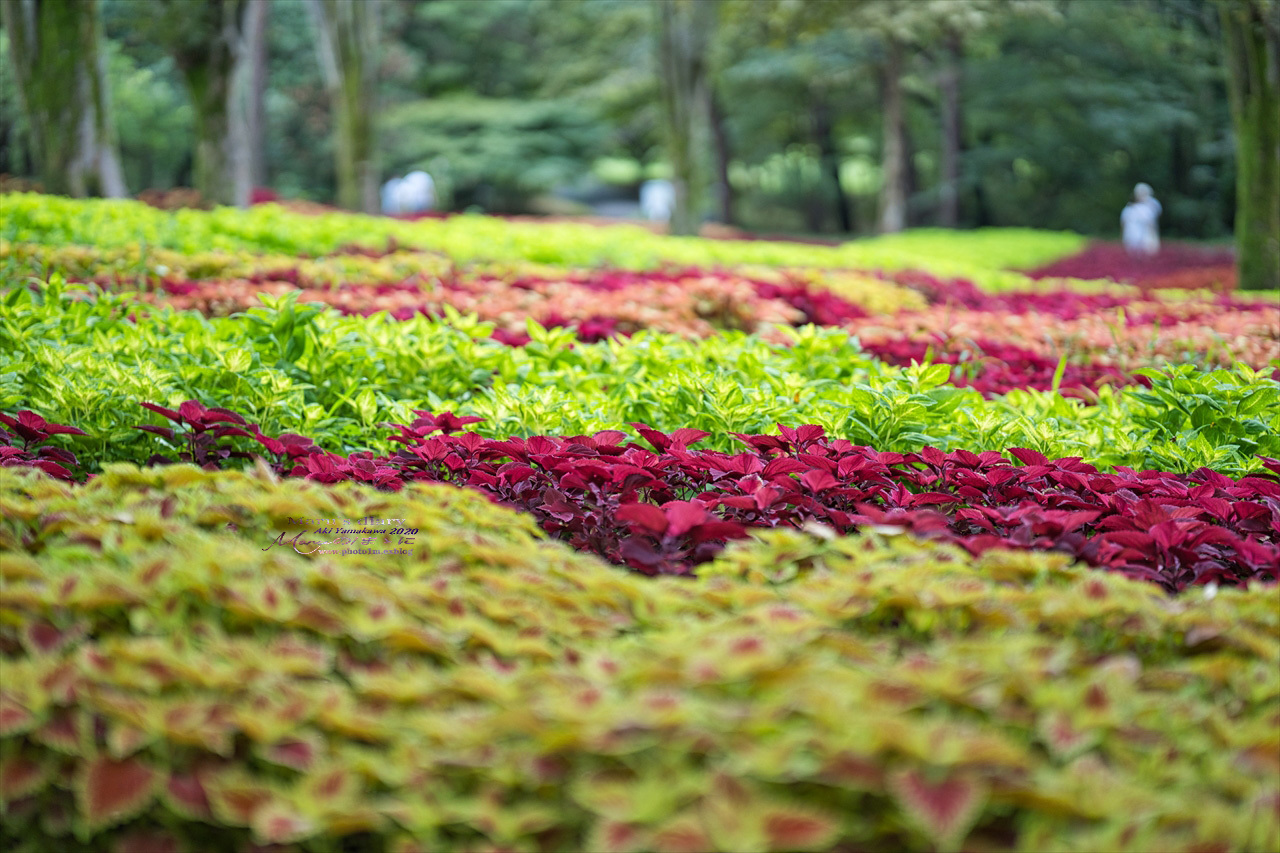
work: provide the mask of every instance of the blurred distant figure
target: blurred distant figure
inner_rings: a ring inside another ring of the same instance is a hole
[[[670,180],[647,180],[640,187],[640,204],[643,215],[650,221],[659,222],[668,222],[671,217],[675,203],[675,196],[674,187]]]
[[[1152,189],[1147,183],[1140,183],[1135,186],[1132,200],[1122,211],[1121,219],[1123,244],[1130,255],[1147,256],[1156,254],[1159,250],[1158,220],[1162,212],[1162,207],[1152,194]]]
[[[401,213],[424,213],[434,208],[436,200],[434,182],[430,175],[423,171],[417,170],[406,175],[399,184],[397,193]]]
[[[392,215],[400,212],[398,209],[398,192],[401,181],[399,178],[392,178],[383,185],[381,191],[381,208],[384,215]]]
[[[434,208],[436,200],[434,182],[430,175],[423,171],[412,171],[403,178],[393,178],[384,184],[381,191],[382,213],[390,215],[424,213]]]

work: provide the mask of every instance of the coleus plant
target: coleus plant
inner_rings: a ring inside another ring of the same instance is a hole
[[[21,410],[14,417],[0,412],[0,424],[5,425],[0,430],[0,466],[24,466],[37,468],[61,480],[73,480],[72,469],[79,467],[77,457],[71,452],[62,448],[45,445],[46,440],[55,435],[87,435],[84,431],[75,427],[47,422],[43,417],[29,410]]]
[[[622,431],[603,431],[590,436],[490,439],[473,432],[454,433],[481,419],[420,411],[412,425],[390,424],[404,448],[386,457],[364,452],[345,457],[327,452],[300,436],[266,437],[254,426],[237,434],[253,437],[274,455],[277,473],[330,484],[350,480],[396,491],[409,482],[443,482],[476,489],[533,515],[543,529],[577,547],[647,574],[688,574],[752,528],[801,527],[817,522],[847,533],[866,526],[902,528],[924,537],[953,542],[976,554],[997,546],[1063,551],[1087,563],[1160,584],[1172,592],[1197,584],[1237,584],[1280,579],[1280,460],[1262,458],[1267,472],[1235,480],[1206,468],[1187,475],[1120,468],[1107,474],[1075,457],[1053,460],[1025,447],[1008,451],[1018,466],[998,452],[943,451],[927,446],[918,453],[883,452],[827,436],[821,426],[779,427],[779,435],[733,434],[749,450],[734,454],[693,449],[711,433],[690,428],[664,433],[637,422],[631,425],[650,447],[630,442]],[[206,456],[205,466],[250,454],[221,447]],[[207,411],[191,400],[187,415],[195,419]],[[216,433],[229,415],[220,412],[210,423]]]
[[[145,401],[142,406],[167,418],[180,428],[151,425],[139,425],[134,428],[157,435],[169,442],[187,448],[179,454],[178,459],[211,469],[221,467],[222,462],[231,458],[249,459],[251,455],[221,441],[234,436],[251,437],[255,434],[243,428],[247,426],[245,419],[229,409],[218,407],[208,408],[193,399],[182,403],[176,410]],[[149,464],[173,462],[167,457],[157,453],[149,460]]]
[[[495,505],[473,490],[421,485],[397,494],[230,473],[116,465],[87,487],[69,487],[29,471],[0,470],[0,844],[8,853],[200,851],[459,853],[480,849],[630,851],[750,850],[843,853],[853,850],[1119,851],[1266,850],[1280,846],[1276,772],[1277,624],[1272,590],[1207,589],[1173,603],[1125,577],[1081,570],[1063,555],[995,550],[976,557],[944,545],[872,532],[847,538],[780,528],[732,545],[689,583],[648,583],[539,535],[529,517]],[[400,517],[421,531],[415,554],[307,554],[265,545],[293,517]],[[820,449],[822,438],[799,428],[769,440]],[[232,516],[240,531],[209,522]]]

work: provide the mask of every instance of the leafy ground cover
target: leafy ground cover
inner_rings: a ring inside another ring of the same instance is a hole
[[[1029,275],[1035,279],[1054,278],[1105,279],[1133,284],[1146,288],[1179,288],[1227,291],[1236,287],[1236,276],[1233,252],[1229,249],[1217,249],[1173,243],[1162,245],[1159,253],[1153,257],[1130,256],[1120,244],[1092,243],[1081,251],[1030,271]]]
[[[695,580],[630,576],[538,536],[529,517],[498,508],[471,491],[416,484],[400,493],[272,479],[271,475],[115,466],[83,487],[0,468],[1,650],[6,676],[0,688],[0,834],[9,850],[238,850],[273,844],[296,850],[426,851],[491,849],[694,850],[1107,850],[1270,849],[1280,838],[1276,700],[1280,697],[1280,619],[1268,598],[1228,588],[1171,601],[1151,585],[1068,566],[1067,557],[992,551],[981,556],[888,534],[848,537],[780,530],[730,548]],[[299,516],[395,519],[419,531],[416,554],[305,555],[269,544]]]
[[[1268,850],[1280,844],[1280,610],[1275,607],[1280,550],[1280,305],[1201,278],[1142,280],[1084,265],[1028,275],[1085,247],[1080,237],[1024,231],[924,232],[838,246],[664,238],[645,230],[455,217],[408,222],[282,209],[167,213],[140,205],[7,196],[0,238],[0,845],[19,850],[149,851],[724,850]],[[303,541],[319,519],[388,522],[380,529]]]
[[[665,237],[636,226],[599,227],[569,223],[510,222],[491,217],[466,216],[410,221],[336,213],[304,217],[276,205],[258,205],[245,212],[231,209],[163,211],[132,201],[81,201],[29,194],[8,194],[4,201],[6,215],[0,225],[0,237],[10,242],[92,246],[99,249],[136,248],[143,257],[156,247],[190,253],[220,251],[319,256],[350,246],[382,251],[390,239],[401,246],[442,252],[456,261],[526,261],[576,267],[606,266],[627,269],[649,269],[665,264],[696,266],[751,264],[837,268],[924,269],[939,275],[970,277],[989,289],[1017,286],[1029,280],[1010,268],[1026,269],[1047,263],[1080,249],[1085,241],[1075,234],[1024,229],[995,229],[967,234],[937,230],[849,243],[835,247],[764,241],[747,242]]]
[[[1142,382],[1133,370],[1176,362],[1226,367],[1237,360],[1261,369],[1280,357],[1280,306],[1274,298],[1122,288],[1084,293],[1077,283],[1036,288],[1025,278],[1021,290],[990,293],[968,281],[901,269],[871,273],[812,266],[735,265],[631,270],[613,267],[569,267],[520,261],[462,263],[436,252],[352,248],[318,258],[202,252],[189,255],[164,249],[98,249],[0,243],[0,259],[17,279],[61,272],[74,282],[92,282],[106,289],[140,292],[140,298],[221,316],[254,308],[263,294],[329,305],[348,315],[387,312],[390,317],[447,316],[450,309],[494,324],[494,339],[517,346],[529,342],[528,319],[549,327],[569,327],[585,342],[649,329],[702,338],[724,330],[742,330],[774,336],[776,323],[835,325],[857,334],[867,350],[896,364],[933,360],[956,365],[951,381],[994,396],[1018,388],[1057,389],[1088,398],[1103,384]],[[929,233],[886,243],[938,250],[956,241]],[[916,263],[927,266],[935,256],[923,250]],[[1055,387],[1058,364],[1067,364]],[[973,238],[984,251],[990,240]]]
[[[9,293],[0,332],[0,412],[30,408],[52,422],[74,425],[93,436],[79,442],[93,468],[105,461],[143,461],[154,452],[134,429],[139,401],[174,407],[188,399],[235,410],[270,434],[293,431],[311,436],[335,453],[390,450],[378,423],[411,423],[415,408],[483,417],[487,437],[589,434],[641,422],[668,433],[686,427],[711,432],[710,449],[730,450],[733,432],[768,433],[777,424],[817,424],[830,435],[888,452],[915,452],[925,445],[978,452],[1024,446],[1053,458],[1079,456],[1102,469],[1118,465],[1184,474],[1205,466],[1233,475],[1262,469],[1257,456],[1280,456],[1280,390],[1275,381],[1245,366],[1205,373],[1189,365],[1149,373],[1150,388],[1100,388],[1093,402],[1066,399],[1052,392],[1014,391],[991,399],[948,383],[950,366],[892,367],[870,356],[843,330],[808,327],[786,331],[786,346],[736,331],[698,340],[648,332],[592,345],[580,344],[571,329],[547,330],[530,324],[531,343],[518,349],[491,340],[493,326],[454,315],[447,320],[341,317],[287,300],[248,312],[245,318],[207,318],[106,295],[88,302],[52,285],[36,292],[17,287]]]
[[[745,538],[753,528],[801,528],[817,522],[839,533],[889,526],[958,544],[975,555],[997,546],[1066,552],[1085,563],[1156,583],[1175,593],[1193,584],[1233,585],[1280,580],[1280,459],[1262,459],[1267,472],[1235,480],[1203,467],[1189,476],[1123,468],[1107,475],[1077,458],[1051,460],[1025,447],[979,454],[926,447],[919,453],[887,453],[826,436],[820,426],[779,427],[778,435],[733,435],[747,450],[732,454],[694,449],[709,433],[685,428],[668,435],[641,424],[631,425],[649,446],[639,445],[619,430],[589,436],[488,439],[463,429],[480,418],[421,412],[411,425],[393,425],[403,449],[390,456],[332,454],[296,432],[270,437],[235,412],[187,401],[175,410],[143,402],[172,425],[136,427],[184,449],[177,458],[212,470],[254,455],[228,440],[234,437],[255,440],[276,473],[329,484],[353,480],[395,492],[412,482],[443,482],[483,491],[496,501],[530,514],[544,530],[576,548],[647,574],[688,574],[720,553],[726,540]],[[84,434],[27,411],[0,419],[13,433],[0,430],[0,458],[8,465],[27,465],[69,481],[76,457],[43,443],[54,434]],[[156,454],[148,462],[170,464],[176,460]]]

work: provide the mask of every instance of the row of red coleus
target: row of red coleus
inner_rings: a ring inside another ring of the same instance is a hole
[[[1019,389],[1050,390],[1058,359],[993,338],[967,342],[964,356],[935,344],[946,342],[905,338],[864,343],[864,348],[878,358],[898,366],[929,358],[956,365],[951,381],[959,387],[971,387],[988,397]],[[1166,319],[1148,309],[1138,310],[1130,297],[1114,294],[1082,294],[1069,291],[985,293],[966,279],[941,279],[922,272],[906,271],[882,276],[922,294],[930,305],[946,305],[961,309],[1021,314],[1032,311],[1065,321],[1126,308],[1117,318],[1125,326],[1149,325]],[[763,281],[717,270],[672,269],[641,271],[612,269],[573,271],[555,281],[592,292],[609,293],[654,283],[677,282],[692,275],[700,277],[726,275],[750,285],[759,299],[783,303],[798,311],[801,323],[838,327],[868,317],[864,308],[795,277],[780,281]],[[1058,386],[1063,395],[1089,397],[1102,385],[1146,384],[1145,380],[1106,363],[1067,364]],[[609,314],[570,318],[553,313],[540,319],[547,327],[571,327],[585,344],[629,334],[630,329]],[[345,299],[332,307],[343,313],[374,313],[380,293],[421,293],[422,282],[413,277],[403,282],[343,285],[341,292],[368,293],[368,308]],[[410,304],[389,310],[392,318],[404,320],[418,314],[441,316],[440,300],[449,301],[448,292],[466,288],[457,271],[438,279],[445,296],[423,297],[421,304]],[[330,292],[330,286],[311,280],[296,268],[261,271],[244,279],[250,285],[283,281],[299,288]],[[216,282],[170,278],[159,282],[160,289],[172,296],[197,297]],[[514,347],[529,342],[526,333],[498,328],[493,334],[494,339]],[[549,278],[521,277],[501,284],[514,289],[534,289],[552,282]],[[95,283],[108,287],[122,282],[99,276]],[[1182,312],[1182,321],[1196,320],[1200,314]],[[1217,297],[1225,306],[1228,296]]]
[[[779,427],[779,435],[732,435],[748,449],[734,454],[692,448],[710,434],[693,428],[664,433],[632,423],[649,448],[630,441],[623,431],[603,431],[591,436],[490,439],[462,429],[480,418],[421,412],[412,425],[390,424],[404,448],[387,457],[365,452],[346,457],[325,452],[310,439],[290,432],[271,438],[230,410],[188,401],[175,410],[149,403],[141,405],[168,418],[175,426],[138,426],[186,449],[179,458],[211,469],[256,455],[229,443],[234,436],[255,439],[278,474],[329,483],[356,481],[395,491],[410,482],[441,482],[478,489],[497,501],[532,514],[545,531],[575,546],[646,574],[692,574],[697,565],[714,557],[728,540],[747,536],[752,528],[821,524],[846,533],[864,526],[900,528],[925,537],[954,542],[974,554],[999,546],[1064,552],[1088,564],[1154,582],[1175,593],[1196,584],[1236,585],[1280,579],[1280,460],[1263,458],[1267,473],[1234,479],[1205,468],[1186,475],[1119,468],[1106,474],[1074,457],[1050,460],[1036,451],[1012,447],[1008,458],[997,452],[942,451],[928,446],[918,453],[883,452],[826,436],[820,426]],[[0,429],[0,465],[31,465],[68,480],[76,460],[68,451],[41,446],[50,435],[82,432],[26,412],[0,418],[13,434]],[[172,461],[156,455],[151,464]]]

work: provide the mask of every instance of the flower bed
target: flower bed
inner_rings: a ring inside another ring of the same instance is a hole
[[[637,229],[452,217],[411,222],[333,214],[300,216],[276,206],[170,214],[138,205],[6,196],[0,258],[0,846],[18,851],[392,853],[476,850],[1262,850],[1280,846],[1280,616],[1275,607],[1280,550],[1280,306],[1262,299],[1022,275],[1077,250],[1080,238],[1032,232],[917,233],[840,246],[668,239]]]
[[[416,485],[399,494],[180,467],[149,471],[119,465],[83,487],[0,469],[1,626],[0,801],[6,850],[207,850],[283,844],[295,849],[437,851],[503,848],[622,850],[1072,849],[1268,849],[1278,840],[1275,732],[1280,626],[1268,598],[1230,589],[1169,602],[1150,585],[1068,567],[1066,557],[991,551],[981,557],[896,536],[832,538],[782,530],[731,548],[696,580],[631,577],[537,537],[528,520],[464,490]],[[261,547],[298,516],[403,518],[423,543],[415,555],[301,555],[289,547]]]

